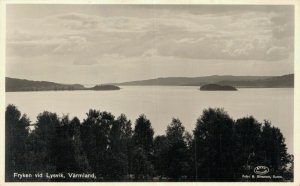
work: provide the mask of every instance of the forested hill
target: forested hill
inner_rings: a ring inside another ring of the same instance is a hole
[[[6,77],[6,92],[23,91],[37,91],[56,90],[80,90],[84,89],[84,86],[79,84],[61,84],[52,82],[44,81],[33,81],[29,80],[12,78]]]
[[[286,75],[274,77],[252,81],[221,81],[217,83],[223,85],[227,85],[229,84],[233,86],[240,87],[256,87],[261,88],[259,87],[277,88],[294,87],[294,74],[288,74],[290,75]]]
[[[234,86],[240,88],[246,87],[251,88],[283,88],[285,87],[290,88],[294,87],[294,74],[287,74],[289,75],[277,76],[220,76],[216,75],[212,76],[194,77],[170,77],[128,82],[120,83],[112,83],[112,85],[133,86],[202,86],[206,84],[210,84],[229,85]],[[58,90],[91,90],[86,88],[80,84],[61,84],[52,82],[44,81],[36,81],[21,79],[6,77],[6,92],[21,91],[35,91]]]
[[[97,85],[91,88],[87,88],[80,84],[61,84],[52,82],[44,81],[35,81],[23,79],[12,78],[6,77],[6,92],[30,91],[49,91],[56,90],[54,91],[69,90],[93,90],[97,91],[114,90],[120,90],[120,87],[113,85],[106,84],[102,85]]]
[[[277,87],[275,88],[286,87],[294,87],[294,74],[287,74],[289,75],[277,76],[238,76],[224,75],[220,76],[218,75],[198,77],[171,77],[151,79],[147,80],[135,81],[119,83],[113,84],[115,85],[130,86],[128,85],[135,86],[201,86],[207,84],[212,84],[229,85],[237,87],[266,88]]]

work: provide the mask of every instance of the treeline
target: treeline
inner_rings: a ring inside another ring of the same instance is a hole
[[[34,81],[23,79],[12,78],[6,77],[5,80],[5,91],[7,92],[26,91],[43,91],[56,90],[54,91],[63,90],[83,90],[86,88],[82,85],[78,84],[61,84],[52,82],[44,81]]]
[[[192,134],[186,132],[180,120],[174,118],[168,126],[164,135],[154,136],[154,131],[149,120],[144,115],[140,115],[136,120],[133,127],[131,121],[123,114],[117,117],[106,111],[90,110],[82,123],[77,117],[71,119],[67,116],[60,117],[55,113],[45,111],[37,116],[37,123],[32,123],[26,115],[22,115],[14,105],[8,105],[6,109],[6,159],[5,163],[6,173],[6,181],[293,181],[293,156],[288,154],[284,138],[279,129],[273,126],[267,121],[260,123],[251,116],[242,118],[235,121],[222,109],[206,109],[198,119]],[[14,173],[26,173],[30,174],[39,173],[88,173],[96,175],[96,179],[77,178],[77,179],[67,177],[63,178],[50,179],[46,177],[20,179],[14,176]],[[258,166],[268,167],[269,171],[266,175],[270,175],[271,179],[265,178],[248,178],[244,175],[256,175],[253,171]],[[280,176],[273,179],[272,175]]]

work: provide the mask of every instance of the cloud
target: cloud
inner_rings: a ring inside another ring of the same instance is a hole
[[[92,65],[97,64],[97,59],[104,56],[115,55],[118,59],[149,56],[176,57],[183,59],[258,60],[274,61],[289,57],[293,50],[293,22],[289,20],[293,14],[282,11],[271,11],[267,8],[257,8],[253,7],[239,11],[235,7],[227,8],[215,8],[211,7],[201,13],[205,8],[201,6],[191,8],[166,6],[162,9],[158,6],[153,7],[149,10],[131,6],[131,11],[149,16],[134,16],[127,12],[127,14],[115,16],[106,16],[96,12],[87,12],[83,13],[69,12],[30,19],[21,18],[15,21],[9,21],[9,31],[7,46],[9,56],[27,56],[46,55],[51,57],[56,55],[85,56],[89,57],[75,59],[74,64],[83,64]],[[218,12],[219,9],[224,11]]]
[[[77,36],[70,36],[65,38],[63,37],[43,38],[43,37],[36,39],[26,39],[11,41],[7,42],[7,55],[10,56],[33,56],[48,55],[48,56],[52,55],[71,54],[80,52],[84,52],[88,50],[88,44],[87,40],[83,37]]]
[[[289,52],[287,48],[283,47],[278,47],[274,46],[270,48],[269,48],[266,53],[266,59],[269,60],[280,60],[285,59],[289,57]]]
[[[35,40],[17,41],[13,41],[7,42],[7,55],[10,56],[35,56],[46,55],[52,52],[54,48],[58,47],[62,40],[58,39],[38,39],[40,40]]]
[[[66,13],[68,14],[63,14],[52,17],[49,18],[49,20],[59,21],[62,26],[69,29],[82,29],[80,30],[88,29],[92,29],[96,28],[98,24],[97,17],[84,14],[76,13]]]
[[[145,21],[139,18],[120,16],[111,17],[92,15],[73,12],[69,12],[71,13],[67,13],[54,16],[47,17],[45,20],[52,24],[56,24],[67,30],[78,30],[80,31],[85,30],[89,31],[94,30],[98,30],[104,32],[138,32],[145,31],[144,29],[147,25],[149,20]]]
[[[64,53],[79,52],[83,52],[88,50],[88,43],[86,39],[86,38],[78,36],[69,36],[68,38],[61,41],[57,47],[53,49],[53,52],[56,53]]]

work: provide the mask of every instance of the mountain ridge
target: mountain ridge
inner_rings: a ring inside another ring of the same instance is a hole
[[[151,79],[145,80],[133,81],[118,83],[112,83],[110,84],[121,86],[201,86],[207,84],[213,83],[222,85],[226,84],[239,87],[251,87],[255,88],[264,87],[294,87],[294,74],[286,74],[288,75],[276,76],[244,76],[222,75],[217,75],[197,77],[168,77]]]
[[[152,79],[126,82],[120,83],[107,83],[103,85],[128,86],[201,86],[207,84],[211,84],[228,85],[233,86],[239,88],[294,88],[294,74],[286,74],[288,75],[276,76],[248,76],[218,75],[207,76],[197,77],[164,77]],[[63,84],[47,81],[35,81],[24,79],[6,77],[6,84],[5,88],[6,92],[23,91],[39,91],[62,90],[92,90],[89,88],[87,88],[80,84]]]

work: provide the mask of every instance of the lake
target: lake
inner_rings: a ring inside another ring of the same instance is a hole
[[[117,116],[123,113],[134,123],[135,119],[141,114],[145,114],[151,122],[155,132],[155,135],[164,134],[167,126],[171,121],[173,117],[179,118],[187,131],[191,132],[195,127],[196,120],[202,113],[203,109],[221,107],[234,119],[252,115],[261,122],[265,119],[271,121],[272,125],[279,127],[285,137],[289,152],[293,154],[293,148],[294,92],[294,88],[244,88],[237,91],[200,91],[199,87],[171,86],[125,86],[119,91],[56,91],[34,92],[10,92],[6,93],[6,104],[15,104],[23,114],[25,112],[34,123],[38,114],[45,110],[55,112],[61,116],[68,113],[71,117],[76,116],[83,120],[90,108],[104,111],[108,111]]]

